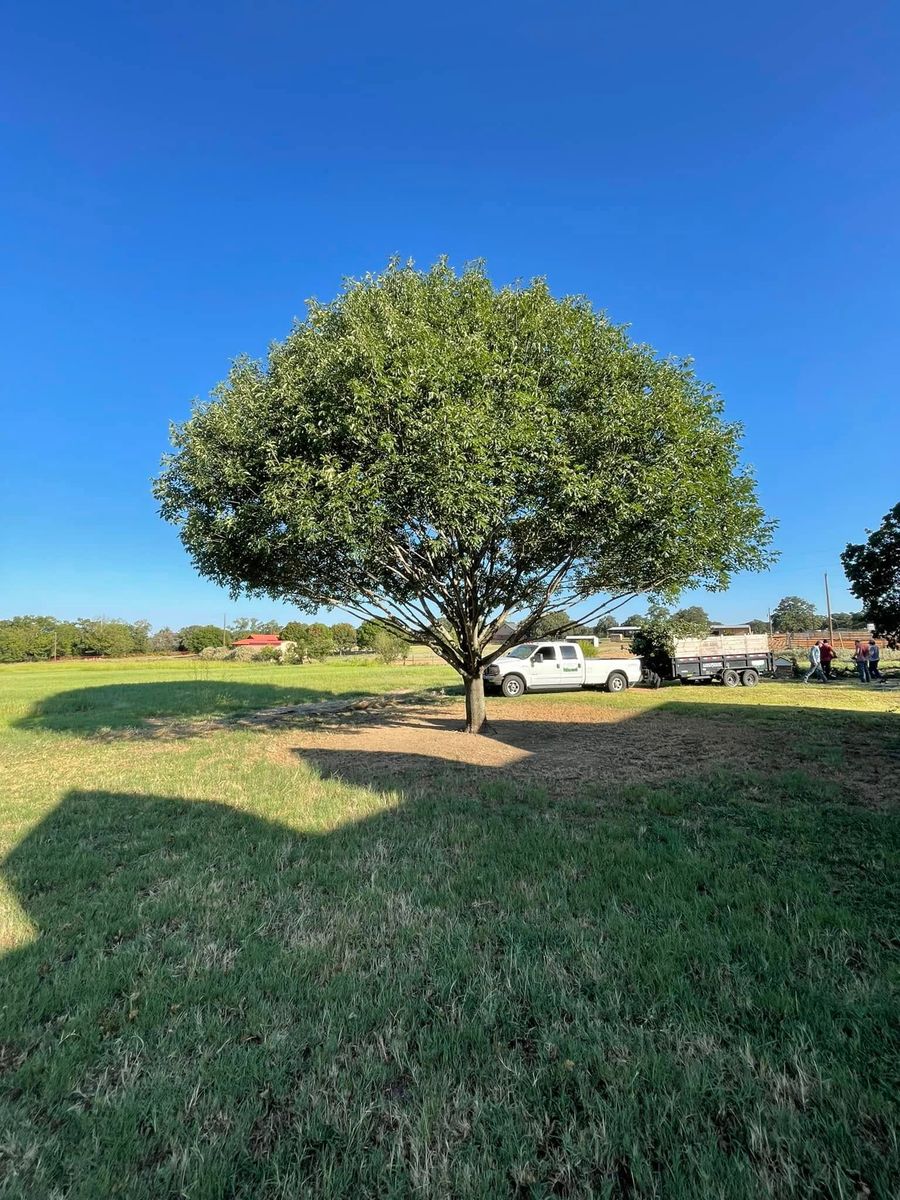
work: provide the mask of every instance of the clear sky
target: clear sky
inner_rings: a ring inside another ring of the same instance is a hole
[[[862,5],[764,0],[752,5],[638,0],[429,4],[266,0],[18,2],[5,11],[0,146],[3,340],[0,613],[145,617],[156,625],[221,620],[223,611],[270,617],[278,607],[266,602],[235,603],[195,575],[173,529],[158,518],[149,489],[173,419],[181,421],[242,351],[258,357],[287,331],[308,297],[331,298],[344,276],[380,268],[394,252],[426,265],[445,252],[456,264],[482,256],[496,282],[544,274],[557,294],[582,292],[663,354],[691,355],[746,429],[745,447],[768,512],[779,520],[780,562],[768,575],[738,578],[728,595],[699,598],[720,621],[758,617],[783,594],[798,593],[822,604],[821,572],[830,571],[834,608],[854,607],[840,571],[839,552],[898,501],[898,296],[900,284],[900,6],[881,0]]]

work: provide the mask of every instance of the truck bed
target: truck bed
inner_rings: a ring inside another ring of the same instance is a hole
[[[612,671],[621,671],[631,683],[639,681],[641,676],[641,667],[640,660],[632,656],[628,658],[590,658],[584,660],[585,674],[585,686],[604,686]]]

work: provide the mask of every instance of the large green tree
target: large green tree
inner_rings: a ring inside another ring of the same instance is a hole
[[[378,633],[381,631],[382,627],[378,621],[373,619],[367,619],[362,621],[357,631],[357,645],[361,650],[370,651],[374,650]]]
[[[310,658],[322,660],[330,654],[334,652],[335,646],[333,635],[331,628],[322,622],[315,622],[309,625],[305,645],[306,652]]]
[[[0,621],[0,662],[13,662],[52,658],[55,646],[57,656],[66,656],[72,653],[78,633],[77,627],[72,623],[62,622],[52,616],[22,615]]]
[[[209,647],[219,647],[229,644],[233,635],[227,630],[223,632],[222,627],[210,624],[206,625],[189,625],[180,630],[177,636],[179,648],[196,654]]]
[[[132,624],[100,617],[95,619],[82,619],[77,622],[78,631],[74,645],[75,652],[83,655],[122,656],[145,652],[147,648],[147,631],[150,625],[146,622],[139,622]]]
[[[348,622],[337,622],[330,628],[335,649],[340,653],[356,648],[357,644],[357,631],[355,627]]]
[[[798,596],[787,596],[782,598],[772,611],[772,622],[774,630],[780,632],[798,632],[817,628],[817,618],[815,606],[810,602]]]
[[[876,632],[889,639],[893,646],[900,640],[900,502],[886,514],[880,527],[869,533],[867,540],[859,544],[848,544],[841,557],[845,573],[850,583],[852,592],[864,605],[863,617],[876,626]]]
[[[723,588],[734,570],[762,568],[771,532],[756,498],[753,474],[739,462],[739,427],[724,420],[721,401],[684,360],[659,357],[580,298],[555,299],[544,282],[497,289],[479,264],[457,274],[444,260],[425,272],[393,262],[383,274],[349,282],[332,303],[309,302],[307,317],[260,363],[241,358],[214,392],[173,435],[174,449],[154,487],[164,516],[180,526],[181,537],[201,574],[231,588],[286,600],[306,611],[333,606],[430,647],[459,672],[465,683],[468,730],[478,732],[484,721],[483,669],[498,653],[487,650],[500,624],[517,618],[516,642],[528,641],[542,617],[578,605],[582,624],[641,592],[675,595],[685,587]]]

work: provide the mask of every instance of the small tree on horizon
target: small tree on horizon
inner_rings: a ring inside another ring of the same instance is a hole
[[[166,653],[175,651],[178,647],[178,638],[174,631],[167,627],[163,627],[156,631],[150,638],[150,647],[154,652],[161,653]]]
[[[205,625],[189,625],[180,630],[177,635],[179,648],[198,655],[203,649],[210,647],[221,647],[223,643],[223,632],[222,627],[210,624]],[[229,646],[232,639],[232,632],[225,630],[225,644]]]
[[[842,611],[832,612],[832,623],[835,629],[845,630],[849,631],[861,629],[867,624],[867,619],[865,611],[850,612]]]
[[[558,634],[562,637],[566,633],[571,632],[579,622],[573,621],[568,612],[562,611],[558,612],[546,612],[534,622],[531,633],[532,638],[553,638]]]
[[[793,633],[817,628],[817,617],[815,607],[812,603],[798,596],[786,596],[781,599],[778,604],[772,611],[772,619],[773,629],[778,632]]]
[[[700,605],[694,605],[675,611],[670,619],[679,626],[681,636],[704,636],[708,633],[711,623],[708,613]]]
[[[382,627],[375,632],[372,649],[383,664],[389,665],[406,656],[408,649],[408,644],[406,640]]]
[[[357,644],[357,631],[355,627],[348,622],[337,622],[331,628],[331,633],[335,648],[339,654],[355,648]]]
[[[647,592],[674,597],[687,588],[723,589],[734,571],[762,569],[772,531],[757,501],[752,473],[739,463],[740,428],[723,420],[721,401],[684,360],[659,357],[580,298],[556,299],[543,281],[496,289],[478,263],[458,274],[443,260],[424,273],[394,261],[383,274],[349,282],[331,304],[309,303],[307,317],[260,363],[239,359],[225,382],[173,434],[174,449],[154,487],[164,517],[180,526],[180,535],[200,574],[232,589],[283,599],[306,612],[333,607],[431,648],[460,674],[465,685],[467,730],[478,733],[485,720],[483,670],[501,651],[488,649],[501,625],[516,619],[514,644],[529,641],[542,619],[578,606],[585,624]]]
[[[315,622],[309,626],[305,644],[306,653],[311,658],[321,660],[334,652],[335,646],[332,631],[325,623]]]

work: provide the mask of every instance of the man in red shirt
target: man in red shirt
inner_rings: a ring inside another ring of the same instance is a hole
[[[831,665],[832,661],[836,656],[836,652],[828,639],[824,639],[820,649],[821,663],[826,679],[833,679]]]

